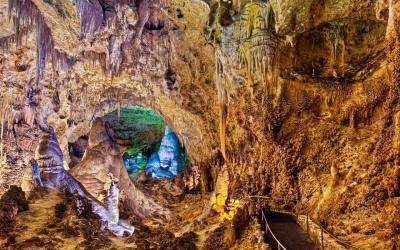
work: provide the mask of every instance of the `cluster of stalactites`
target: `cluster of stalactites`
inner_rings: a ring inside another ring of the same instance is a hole
[[[103,72],[106,72],[107,64],[107,57],[106,53],[100,53],[92,51],[87,50],[82,52],[82,57],[89,61],[90,62],[92,66],[99,65],[101,66]]]
[[[77,13],[78,13],[80,20],[81,35],[86,36],[88,35],[93,37],[95,33],[100,31],[107,24],[110,26],[117,26],[113,29],[118,29],[121,24],[118,24],[118,18],[112,19],[115,15],[115,8],[118,8],[120,1],[118,0],[76,0]],[[92,62],[100,63],[101,66],[104,72],[112,77],[119,74],[122,62],[122,43],[126,40],[128,41],[132,39],[129,35],[127,36],[113,33],[107,40],[106,51],[104,60],[103,54],[99,55],[94,55],[97,53],[88,53]],[[137,1],[136,6],[138,9],[139,20],[136,26],[137,39],[140,39],[141,33],[145,23],[147,22],[150,14],[150,4],[152,1]]]
[[[272,72],[273,70],[275,59],[275,53],[277,45],[277,40],[272,34],[266,33],[267,34],[256,36],[251,38],[247,41],[243,42],[239,47],[239,64],[240,66],[244,65],[248,73],[253,75],[257,75],[261,76],[261,82],[266,82],[268,74]]]
[[[337,77],[334,67],[339,67],[343,65],[345,61],[345,46],[346,48],[344,29],[343,24],[335,22],[331,22],[329,26],[324,29],[325,33],[326,39],[331,48],[331,58],[333,75]]]
[[[0,48],[4,51],[9,51],[11,47],[12,44],[15,44],[16,40],[16,36],[13,34],[3,37],[0,38]]]
[[[7,103],[7,106],[2,106],[1,115],[3,124],[5,129],[10,132],[12,131],[12,127],[14,123],[18,123],[22,122],[27,125],[31,126],[35,123],[36,117],[35,106],[30,104],[26,102],[26,96],[22,94],[15,95],[11,93],[7,93],[0,97],[2,100],[2,104]],[[25,106],[20,104],[26,103]],[[4,110],[3,107],[7,107]],[[0,106],[2,105],[0,102]]]
[[[273,10],[270,3],[254,2],[256,3],[250,3],[245,6],[241,14],[240,20],[236,32],[242,36],[244,35],[246,39],[260,32],[267,31],[272,31],[274,28],[274,15]]]
[[[122,57],[123,59],[121,48],[123,41],[121,37],[119,36],[112,36],[107,39],[108,45],[107,43],[106,66],[107,74],[111,75],[111,77],[112,77],[116,75],[120,72],[120,68],[122,63]]]
[[[21,44],[23,35],[26,34],[25,29],[31,30],[32,27],[36,27],[37,56],[36,59],[36,75],[37,81],[43,75],[47,61],[50,57],[52,64],[54,74],[58,69],[68,72],[73,62],[73,60],[64,53],[54,48],[54,42],[51,31],[37,7],[31,0],[8,0],[9,10],[9,16],[11,17],[14,10],[16,13],[16,17],[14,22],[15,28],[15,37],[13,38],[18,48]]]
[[[278,44],[278,38],[274,33],[274,14],[270,3],[255,2],[257,3],[250,3],[245,6],[239,20],[234,25],[233,33],[238,41],[237,59],[240,67],[244,66],[247,71],[247,73],[253,76],[260,76],[260,82],[266,82],[272,79],[274,82],[274,64],[276,60],[275,54]],[[268,78],[269,74],[273,78]]]
[[[80,26],[81,34],[84,35],[88,34],[92,35],[96,32],[100,30],[102,26],[104,18],[104,14],[103,9],[99,1],[95,0],[76,0],[76,6],[77,10],[80,20]]]
[[[10,50],[12,45],[17,43],[18,40],[19,44],[23,36],[26,36],[30,30],[28,27],[19,27],[19,31],[15,34],[11,34],[0,38],[0,48],[5,52]],[[20,36],[18,37],[17,38],[17,33]]]
[[[13,95],[10,91],[0,95],[0,131],[1,129],[0,141],[2,141],[7,137],[9,137],[12,132],[13,125],[14,123],[23,122],[28,125],[32,126],[35,120],[35,111],[31,106],[27,105],[21,107],[17,111],[14,106],[16,102],[18,104],[24,103],[25,96],[19,95]]]
[[[80,26],[81,34],[85,36],[88,35],[92,35],[100,30],[115,16],[116,12],[115,10],[119,3],[124,2],[119,0],[75,0],[76,4],[77,12],[80,19]],[[124,1],[126,2],[133,2],[133,0],[129,1]]]

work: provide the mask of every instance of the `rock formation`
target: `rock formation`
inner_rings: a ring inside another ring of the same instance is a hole
[[[59,190],[80,196],[83,200],[78,199],[77,210],[82,209],[84,202],[88,203],[92,209],[92,213],[96,214],[100,219],[103,227],[108,229],[116,235],[121,236],[125,234],[131,235],[135,231],[133,227],[122,220],[119,220],[118,203],[118,190],[115,183],[112,180],[107,191],[106,201],[107,207],[105,207],[85,189],[85,187],[72,176],[64,170],[62,153],[53,130],[51,130],[49,134],[44,136],[41,140],[35,156],[36,160],[32,162],[33,164],[32,168],[35,178],[36,179],[40,180],[41,187]],[[40,179],[36,175],[39,169],[40,175]]]
[[[0,195],[12,185],[20,186],[41,137],[53,128],[60,147],[47,147],[54,162],[44,154],[38,163],[43,172],[67,175],[63,167],[71,163],[68,147],[90,132],[88,148],[83,160],[70,171],[89,193],[100,200],[110,182],[109,174],[118,181],[120,202],[141,217],[167,217],[168,211],[134,187],[124,169],[118,146],[110,140],[99,118],[124,106],[139,105],[149,107],[161,114],[167,126],[171,127],[187,151],[192,165],[197,166],[204,198],[212,201],[208,205],[223,213],[231,200],[245,200],[251,195],[265,195],[279,198],[282,202],[272,202],[271,207],[278,210],[283,208],[309,215],[343,239],[366,248],[395,249],[399,247],[400,207],[399,125],[400,37],[400,2],[396,0],[271,0],[267,1],[169,0],[134,1],[88,0],[9,0],[0,2],[0,109],[1,128],[0,155]],[[59,179],[49,178],[48,186],[58,186]]]
[[[25,211],[29,210],[29,206],[24,193],[20,187],[15,186],[11,186],[9,190],[1,197],[0,202],[0,247],[5,247],[9,244],[13,242],[15,239],[16,220],[17,214]]]
[[[125,167],[118,144],[113,142],[106,130],[102,119],[98,118],[93,123],[89,136],[89,144],[86,152],[81,162],[70,171],[70,174],[76,178],[85,188],[92,195],[103,202],[106,193],[110,188],[110,175],[114,181],[118,182],[120,192],[119,197],[120,207],[127,209],[139,216],[145,218],[166,219],[168,216],[168,210],[155,203],[151,198],[147,197],[139,190],[135,186],[131,180]]]

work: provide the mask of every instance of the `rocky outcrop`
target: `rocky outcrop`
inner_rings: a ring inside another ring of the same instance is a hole
[[[14,235],[16,227],[16,217],[18,213],[23,212],[29,210],[28,202],[25,197],[25,194],[20,187],[15,186],[11,186],[9,190],[0,198],[0,247],[5,248],[10,244],[12,244],[15,239],[15,235]]]
[[[53,189],[58,189],[63,192],[67,192],[71,194],[75,194],[79,196],[76,206],[78,211],[83,210],[86,204],[88,204],[92,213],[98,216],[102,224],[102,228],[106,228],[114,234],[118,236],[122,236],[126,234],[131,235],[135,229],[123,220],[119,220],[118,203],[118,199],[114,199],[118,194],[118,189],[116,188],[116,184],[111,181],[109,189],[107,191],[107,207],[104,207],[99,201],[86,191],[86,189],[77,180],[64,170],[63,165],[62,153],[55,135],[54,131],[51,130],[49,134],[43,137],[41,141],[35,156],[36,160],[33,163],[33,176],[37,175],[38,168],[40,172],[40,179],[41,187]]]
[[[113,180],[117,181],[120,191],[119,196],[120,208],[125,209],[143,218],[152,218],[161,220],[168,218],[169,213],[168,210],[160,206],[149,197],[147,197],[139,190],[135,186],[131,180],[125,167],[118,144],[112,141],[106,130],[102,119],[96,119],[89,134],[89,146],[81,162],[70,171],[71,175],[75,177],[85,188],[92,195],[103,202],[105,196],[105,192],[110,188],[110,175]]]

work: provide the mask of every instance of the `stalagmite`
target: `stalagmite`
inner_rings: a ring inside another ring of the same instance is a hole
[[[121,115],[121,105],[118,101],[117,108],[118,121],[120,119]]]
[[[34,173],[32,173],[33,176],[37,176],[37,170],[36,163],[39,167],[41,184],[44,187],[52,189],[59,189],[64,192],[68,192],[72,194],[76,194],[88,200],[92,207],[94,213],[100,217],[103,227],[109,229],[114,234],[118,236],[122,236],[126,234],[130,235],[134,232],[134,228],[123,220],[119,220],[118,215],[117,206],[115,203],[118,198],[116,185],[112,183],[110,190],[108,190],[108,209],[102,206],[99,201],[89,194],[86,190],[74,177],[64,170],[63,164],[64,164],[62,151],[61,150],[55,134],[52,129],[49,134],[45,135],[42,139],[35,155],[35,159],[33,162],[32,160]],[[80,207],[78,203],[78,208]]]
[[[104,121],[100,118],[96,118],[93,122],[92,128],[89,135],[89,145],[81,162],[70,171],[71,175],[75,177],[93,196],[98,197],[103,194],[104,183],[109,181],[109,173],[118,180],[118,185],[120,192],[120,199],[123,205],[132,210],[138,216],[142,218],[148,218],[165,219],[169,217],[169,211],[158,204],[150,198],[145,196],[135,185],[131,180],[124,165],[119,146],[115,144],[111,128],[107,129]],[[98,174],[95,176],[92,175],[94,170]]]
[[[118,223],[119,219],[119,211],[118,207],[119,199],[119,190],[117,184],[114,180],[111,180],[111,185],[109,189],[107,191],[107,195],[105,201],[106,207],[109,212],[110,212],[111,216],[111,221],[114,223]]]
[[[4,133],[5,127],[8,128],[10,127],[5,125],[10,124],[14,123],[10,119],[9,114],[13,112],[10,112],[10,100],[8,96],[0,96],[1,97],[0,102],[0,127],[1,125],[0,132],[0,172],[2,169],[6,164],[7,159],[7,155],[4,151]]]

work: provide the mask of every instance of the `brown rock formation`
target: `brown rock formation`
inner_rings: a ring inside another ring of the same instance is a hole
[[[24,193],[20,187],[15,186],[11,186],[9,190],[0,198],[0,247],[5,248],[16,239],[14,235],[16,227],[16,219],[17,213],[25,211],[29,209],[29,206]]]
[[[0,3],[0,44],[4,51],[0,52],[0,84],[2,107],[0,111],[4,132],[1,138],[4,150],[0,160],[0,194],[13,184],[19,185],[41,135],[50,127],[54,127],[65,161],[69,162],[68,145],[89,132],[97,123],[96,119],[123,105],[139,105],[151,107],[162,115],[168,126],[172,127],[187,150],[193,164],[201,166],[202,190],[222,194],[225,200],[246,198],[250,194],[268,195],[289,200],[298,199],[300,203],[269,204],[278,208],[290,208],[312,216],[342,238],[365,248],[398,249],[400,200],[399,133],[399,73],[400,65],[399,2],[395,0],[308,0],[232,1],[168,0],[165,5],[162,1],[116,1],[91,1],[96,6],[88,13],[87,5],[78,12],[71,1],[12,0],[10,22],[5,1]],[[111,172],[124,188],[120,197],[141,216],[153,216],[162,209],[145,197],[130,183],[118,154],[118,149],[102,135],[91,140],[85,159],[72,171],[95,196],[100,195],[106,182],[104,178]],[[220,173],[221,168],[218,153],[223,155],[226,172]],[[217,181],[217,176],[223,176],[225,181]],[[139,201],[148,201],[144,208]]]
[[[85,154],[81,162],[69,172],[95,197],[102,201],[104,200],[105,192],[109,189],[110,183],[110,179],[117,181],[120,191],[120,208],[129,210],[142,218],[155,218],[164,219],[168,217],[168,211],[156,203],[150,198],[146,197],[141,191],[137,189],[131,180],[125,167],[123,162],[118,144],[113,142],[106,130],[102,119],[96,119],[93,123],[89,136],[89,145]]]

